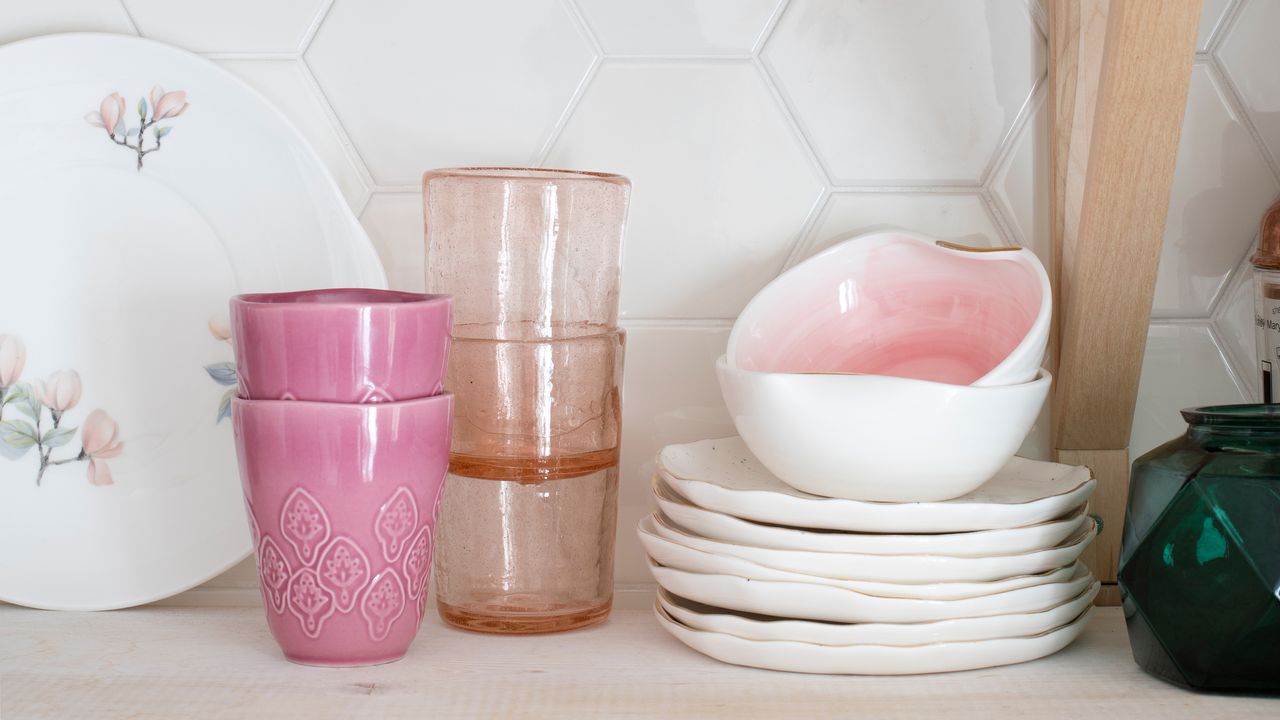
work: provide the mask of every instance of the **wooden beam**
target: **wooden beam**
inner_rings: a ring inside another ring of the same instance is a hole
[[[1053,106],[1052,212],[1057,308],[1057,373],[1053,405],[1054,445],[1058,461],[1089,466],[1100,483],[1090,509],[1104,520],[1104,530],[1084,557],[1096,576],[1105,583],[1114,583],[1128,486],[1128,446],[1154,287],[1201,12],[1201,0],[1056,0],[1050,3],[1051,90]],[[1118,602],[1117,591],[1100,596],[1100,602]]]
[[[1064,262],[1063,280],[1070,289],[1062,326],[1060,364],[1054,401],[1056,447],[1060,449],[1113,449],[1127,447],[1155,280],[1194,54],[1202,0],[1112,0],[1109,7],[1105,47],[1076,244]]]

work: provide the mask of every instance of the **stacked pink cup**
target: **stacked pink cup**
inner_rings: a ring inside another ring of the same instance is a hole
[[[231,405],[242,482],[257,558],[260,583],[269,629],[289,660],[309,665],[352,666],[390,662],[402,657],[415,637],[424,614],[440,492],[449,461],[453,395],[441,392],[451,332],[451,297],[365,289],[329,289],[288,293],[239,295],[230,301],[240,395]]]

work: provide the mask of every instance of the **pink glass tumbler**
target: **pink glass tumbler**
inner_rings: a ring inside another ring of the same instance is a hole
[[[625,177],[602,173],[516,168],[459,168],[424,174],[424,205],[427,251],[427,288],[454,296],[454,344],[445,387],[459,396],[450,473],[446,481],[436,563],[438,611],[446,622],[470,630],[514,634],[567,630],[603,621],[611,610],[624,333],[617,328],[622,233],[631,186]]]

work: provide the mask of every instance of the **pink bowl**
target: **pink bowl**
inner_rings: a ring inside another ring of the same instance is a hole
[[[453,396],[447,393],[428,398],[381,404],[349,404],[233,399],[232,412],[242,483],[257,555],[259,578],[269,629],[289,660],[309,665],[350,666],[384,663],[403,657],[417,632],[424,613],[441,488],[449,462]]]
[[[281,293],[249,294],[233,297],[230,304],[233,339],[241,397],[256,399],[299,400],[351,403],[378,403],[432,396],[441,393],[451,330],[452,297],[445,295],[431,295],[371,289],[347,288]]]
[[[756,295],[736,320],[728,341],[727,359],[730,368],[773,373],[851,373],[909,378],[956,385],[997,386],[1030,382],[1039,372],[1048,338],[1053,303],[1047,273],[1032,251],[1018,248],[962,248],[907,232],[893,231],[858,236],[834,246],[784,272]]]

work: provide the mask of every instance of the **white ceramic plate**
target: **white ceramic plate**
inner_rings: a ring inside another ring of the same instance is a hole
[[[849,624],[795,620],[731,611],[705,605],[658,590],[658,603],[671,617],[692,629],[723,633],[751,640],[804,642],[832,646],[868,645],[912,646],[946,642],[960,642],[1037,635],[1069,623],[1090,607],[1101,583],[1095,582],[1081,594],[1062,604],[1041,612],[958,619],[921,623],[861,623]]]
[[[979,597],[949,600],[879,597],[821,584],[746,579],[738,576],[694,573],[658,565],[650,560],[650,570],[659,585],[673,594],[712,606],[743,612],[799,619],[847,623],[910,623],[1022,613],[1041,612],[1075,597],[1094,582],[1085,569],[1068,581],[1042,584]]]
[[[1091,607],[1069,624],[1037,636],[943,643],[905,647],[874,645],[833,646],[796,642],[751,640],[727,634],[695,630],[671,618],[660,606],[655,606],[655,613],[662,627],[690,648],[723,662],[749,667],[803,673],[871,675],[906,675],[969,670],[1027,662],[1058,652],[1079,637],[1092,615]]]
[[[680,526],[709,539],[764,548],[889,555],[928,554],[973,557],[1016,554],[1055,546],[1081,531],[1090,520],[1080,506],[1059,519],[1024,527],[959,533],[883,534],[815,530],[764,524],[697,507],[669,488],[659,476],[653,482],[654,495],[662,513]]]
[[[247,86],[207,60],[159,43],[126,36],[79,34],[37,38],[0,47],[0,336],[0,383],[12,388],[0,418],[0,594],[2,600],[43,608],[87,610],[136,605],[180,592],[239,562],[252,550],[229,425],[220,413],[234,384],[230,346],[222,340],[229,296],[235,293],[340,286],[384,287],[385,279],[373,248],[318,158],[281,114]],[[140,109],[148,117],[141,160],[136,148]],[[44,382],[45,407],[32,407],[24,398]],[[109,137],[103,121],[117,121],[123,132]],[[41,445],[25,447],[36,433],[37,416]]]
[[[901,555],[893,556],[769,549],[716,541],[699,537],[667,523],[659,516],[655,515],[642,521],[640,527],[673,542],[714,555],[739,558],[766,567],[814,577],[844,580],[862,580],[893,583],[986,582],[1024,575],[1033,575],[1074,563],[1096,535],[1096,524],[1091,520],[1087,528],[1055,548],[1015,555],[971,558],[940,555]]]
[[[833,579],[774,569],[734,557],[714,554],[690,548],[656,534],[649,517],[638,526],[638,535],[643,547],[651,559],[666,567],[698,573],[733,575],[749,579],[821,584],[845,589],[864,594],[887,597],[950,600],[977,597],[1035,585],[1066,581],[1072,578],[1081,567],[1079,562],[1037,574],[1016,576],[994,581],[980,582],[951,582],[895,583],[855,580]]]
[[[883,503],[819,497],[796,490],[773,476],[750,452],[739,437],[665,446],[656,459],[660,475],[674,490],[698,507],[756,521],[802,528],[884,533],[945,533],[1020,527],[1052,520],[1083,504],[1096,485],[1087,468],[1014,457],[995,477],[971,493],[943,502]]]

